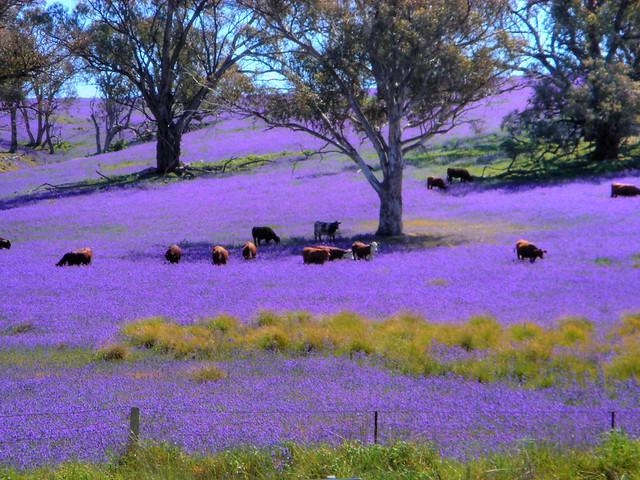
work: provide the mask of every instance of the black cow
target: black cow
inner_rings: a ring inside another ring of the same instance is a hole
[[[447,168],[447,179],[450,184],[453,178],[458,178],[465,182],[473,182],[473,179],[467,169],[463,168],[449,167],[451,168]]]
[[[322,241],[322,235],[326,235],[330,237],[332,241],[335,241],[335,234],[338,229],[341,223],[340,221],[330,222],[332,223],[326,222],[316,221],[314,224],[314,239],[317,241]]]
[[[274,240],[276,244],[280,244],[280,237],[277,235],[275,233],[271,227],[252,227],[252,236],[256,245],[260,245],[260,240],[265,240],[265,244],[268,244],[272,240]]]

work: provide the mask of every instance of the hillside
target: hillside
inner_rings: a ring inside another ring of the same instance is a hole
[[[155,142],[131,145],[123,150],[95,156],[94,130],[89,119],[89,99],[77,99],[69,109],[57,121],[59,136],[66,145],[51,156],[46,151],[20,149],[29,161],[15,162],[8,156],[3,157],[4,170],[13,170],[5,174],[0,185],[0,198],[26,193],[45,183],[56,185],[100,178],[97,172],[106,175],[117,175],[140,171],[155,165]],[[281,129],[267,129],[250,119],[224,118],[218,122],[186,134],[182,146],[182,161],[196,165],[201,162],[213,162],[234,157],[245,157],[249,155],[278,155],[284,152],[299,152],[305,149],[319,148],[322,144],[308,135]],[[525,105],[530,91],[525,89],[504,94],[478,106],[471,117],[483,126],[480,131],[467,124],[459,126],[447,134],[434,137],[432,143],[439,143],[449,138],[471,136],[480,132],[484,134],[498,132],[502,118],[508,113]],[[0,129],[0,152],[8,147],[8,131]],[[26,143],[26,137],[20,134],[19,140]],[[6,118],[0,117],[1,124],[6,124]],[[29,166],[29,172],[22,171]]]
[[[183,160],[195,164],[239,156],[272,154],[264,164],[243,170],[184,179],[158,178],[61,190],[50,186],[139,171],[152,165],[154,144],[142,144],[101,156],[78,157],[0,172],[0,236],[12,242],[0,254],[0,464],[24,468],[76,459],[99,463],[114,462],[126,447],[130,407],[140,407],[142,441],[164,443],[191,453],[207,453],[244,445],[281,451],[282,445],[373,441],[373,412],[380,413],[380,442],[411,441],[434,444],[433,455],[467,458],[494,452],[520,451],[523,443],[573,449],[596,445],[611,428],[611,412],[628,435],[640,434],[637,366],[640,248],[640,197],[610,198],[612,180],[640,184],[638,171],[554,183],[537,182],[513,186],[455,182],[445,192],[427,189],[426,176],[445,172],[446,163],[415,162],[407,166],[403,194],[406,237],[379,240],[380,250],[371,261],[342,260],[313,266],[302,263],[301,248],[314,243],[314,221],[342,221],[334,245],[348,248],[354,240],[373,241],[378,219],[378,199],[359,171],[348,161],[334,155],[304,160],[296,152],[314,145],[313,140],[290,132],[262,129],[245,120],[231,119],[186,135]],[[257,258],[246,262],[239,253],[253,226],[269,225],[281,236],[281,244],[259,245]],[[94,250],[90,266],[56,267],[65,252],[82,247]],[[547,251],[534,262],[518,260],[513,246],[523,237]],[[487,133],[497,129],[499,114],[518,104],[514,96],[486,109]],[[212,266],[212,246],[223,245],[230,253],[228,265]],[[176,243],[184,255],[177,265],[165,261],[166,247]],[[434,141],[456,146],[470,131],[462,129]],[[482,172],[481,158],[465,158],[474,173]]]

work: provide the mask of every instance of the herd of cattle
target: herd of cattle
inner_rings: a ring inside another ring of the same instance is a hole
[[[323,264],[328,261],[332,261],[341,259],[364,260],[371,260],[378,251],[379,244],[375,241],[367,244],[355,240],[349,249],[344,249],[333,246],[322,245],[308,246],[302,249],[303,264]],[[247,260],[256,259],[257,247],[263,240],[267,246],[272,240],[276,244],[280,244],[280,238],[271,227],[253,227],[252,232],[253,242],[247,240],[241,249],[242,257]],[[91,263],[93,253],[91,248],[86,247],[65,253],[56,266],[72,266],[87,265]],[[532,264],[538,258],[542,259],[547,251],[539,248],[534,244],[528,241],[520,239],[516,243],[515,249],[518,259],[523,260],[528,258]],[[335,235],[341,222],[327,222],[315,221],[314,226],[314,241],[322,243],[323,236],[335,243]],[[620,197],[640,196],[640,189],[634,185],[615,182],[611,186],[611,198]],[[222,245],[215,245],[212,250],[211,255],[212,263],[216,265],[225,265],[229,259],[229,253]],[[474,180],[465,168],[447,168],[447,179],[450,184],[454,178],[470,182]],[[165,256],[166,260],[171,263],[179,263],[182,257],[182,252],[180,246],[173,244],[168,247]],[[427,183],[427,189],[439,188],[446,191],[446,185],[442,177],[428,176]],[[11,241],[0,237],[0,249],[11,249]]]

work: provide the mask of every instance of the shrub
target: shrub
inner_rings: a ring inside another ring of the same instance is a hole
[[[558,344],[566,346],[572,346],[577,343],[584,343],[589,340],[593,331],[593,324],[588,320],[584,318],[569,317],[562,320],[561,321],[558,326]]]
[[[126,360],[129,356],[130,352],[127,346],[122,344],[114,343],[115,344],[110,344],[100,348],[97,353],[98,359],[106,361],[117,361]]]
[[[281,317],[276,313],[272,311],[268,310],[261,310],[258,314],[256,318],[256,325],[259,327],[270,326],[274,326],[278,324],[282,321]]]
[[[202,383],[212,381],[217,381],[226,378],[228,375],[227,371],[213,363],[211,363],[196,369],[191,372],[191,378],[198,382]]]
[[[285,332],[278,327],[265,327],[258,332],[255,341],[255,345],[261,350],[272,352],[283,352],[289,347],[289,340]]]

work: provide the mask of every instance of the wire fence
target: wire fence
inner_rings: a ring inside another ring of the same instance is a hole
[[[323,411],[222,411],[204,407],[197,409],[155,409],[151,407],[121,407],[90,410],[12,413],[0,414],[0,463],[20,468],[77,460],[99,462],[111,460],[138,443],[166,443],[191,452],[206,453],[245,445],[275,447],[288,440],[306,444],[336,444],[348,441],[386,444],[401,440],[431,443],[443,455],[465,457],[519,448],[525,443],[536,442],[565,447],[584,447],[595,444],[611,429],[618,429],[633,437],[640,437],[640,409],[612,410],[601,408],[576,408],[568,406],[551,410],[515,410],[490,408],[472,411],[433,408],[429,410]]]

